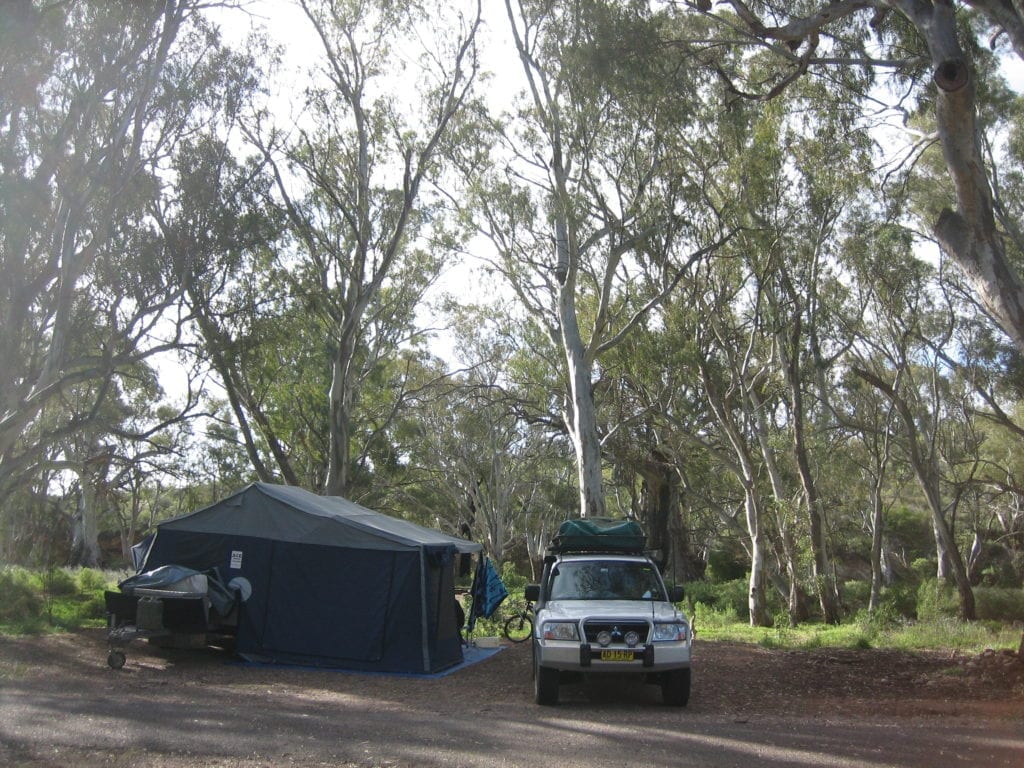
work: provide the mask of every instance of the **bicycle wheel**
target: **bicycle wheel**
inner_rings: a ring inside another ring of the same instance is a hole
[[[503,626],[503,634],[509,640],[515,643],[520,643],[531,637],[533,630],[533,622],[531,617],[527,613],[522,613],[513,616],[506,620]]]

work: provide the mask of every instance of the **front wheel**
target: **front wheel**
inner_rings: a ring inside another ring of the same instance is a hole
[[[107,658],[107,662],[110,668],[117,670],[123,668],[126,662],[126,654],[117,650],[109,650]]]
[[[673,670],[663,673],[662,682],[662,697],[665,704],[670,706],[685,707],[689,700],[691,683],[691,672],[689,668]]]
[[[559,689],[559,670],[553,669],[541,666],[534,648],[534,678],[535,702],[540,705],[554,705],[558,703]]]
[[[503,634],[509,640],[515,643],[519,643],[524,641],[531,637],[533,633],[533,623],[531,618],[525,614],[520,614],[511,617],[504,622],[503,629]]]

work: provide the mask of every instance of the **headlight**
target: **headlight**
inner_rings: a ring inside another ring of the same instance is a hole
[[[578,639],[577,628],[576,624],[571,622],[545,622],[543,626],[543,637],[547,640],[559,640],[574,641]]]
[[[688,625],[684,622],[677,622],[675,623],[656,623],[654,626],[654,634],[653,638],[655,642],[676,641],[685,641],[688,636]]]

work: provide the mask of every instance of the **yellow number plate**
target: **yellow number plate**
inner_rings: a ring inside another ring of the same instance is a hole
[[[600,650],[600,661],[635,661],[635,655],[632,650]]]

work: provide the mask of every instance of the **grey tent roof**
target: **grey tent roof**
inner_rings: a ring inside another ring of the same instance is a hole
[[[423,546],[453,545],[457,551],[466,553],[481,552],[482,545],[377,512],[338,496],[321,496],[297,487],[256,482],[205,508],[160,524],[158,528],[163,529],[234,535],[298,543],[305,543],[369,549],[417,549]]]

